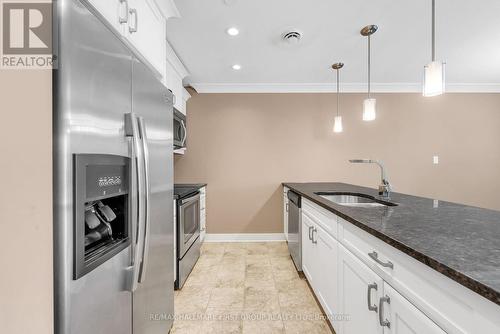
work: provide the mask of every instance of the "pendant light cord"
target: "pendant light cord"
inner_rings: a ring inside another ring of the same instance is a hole
[[[432,52],[432,60],[434,63],[435,59],[435,0],[432,0]]]
[[[336,70],[337,78],[337,116],[339,116],[339,97],[340,99],[339,94],[340,90],[339,85],[340,80],[339,79],[339,69]]]
[[[368,35],[368,98],[371,98],[371,35]]]

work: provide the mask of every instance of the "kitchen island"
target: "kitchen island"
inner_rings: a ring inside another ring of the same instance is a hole
[[[396,311],[397,298],[392,297],[392,303],[383,298],[393,289],[437,326],[435,331],[426,326],[424,331],[440,333],[440,329],[448,333],[491,333],[500,331],[500,212],[491,210],[392,192],[389,199],[383,199],[391,204],[368,207],[344,205],[333,202],[320,196],[329,193],[371,196],[378,201],[380,197],[375,189],[340,183],[283,183],[285,187],[302,196],[302,242],[303,270],[327,313],[356,313],[356,309],[349,309],[347,298],[355,298],[356,294],[349,294],[348,285],[363,275],[358,272],[350,278],[348,274],[356,266],[365,265],[367,277],[362,294],[366,305],[360,316],[372,316],[379,328],[389,326],[391,314]],[[355,333],[349,327],[353,322],[331,322],[339,333]],[[322,241],[332,262],[322,262],[320,251]],[[327,280],[317,279],[314,268],[323,275],[331,274]],[[405,318],[401,314],[392,314],[393,321]],[[370,331],[372,326],[368,321],[366,326],[356,329]],[[385,305],[388,314],[381,314]],[[407,325],[412,322],[406,316]],[[370,283],[371,275],[374,282]]]

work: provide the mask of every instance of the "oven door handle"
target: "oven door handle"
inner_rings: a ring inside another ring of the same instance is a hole
[[[142,245],[144,238],[144,229],[142,225],[144,221],[144,203],[145,199],[144,192],[144,175],[143,154],[140,139],[137,118],[133,113],[125,114],[125,135],[132,138],[132,151],[131,156],[132,160],[131,187],[131,227],[132,240],[131,245],[131,266],[128,268],[129,272],[129,276],[127,285],[129,290],[133,292],[137,289],[138,283]]]
[[[180,201],[180,205],[181,207],[187,204],[191,203],[200,199],[200,195],[198,192],[196,195],[189,197],[185,199],[181,199]]]
[[[143,157],[144,161],[145,200],[144,235],[141,266],[140,267],[139,282],[143,282],[146,276],[146,272],[148,265],[150,242],[150,231],[151,227],[150,214],[150,180],[149,157],[149,153],[146,130],[145,123],[143,117],[138,117],[138,123],[139,129],[142,140]]]

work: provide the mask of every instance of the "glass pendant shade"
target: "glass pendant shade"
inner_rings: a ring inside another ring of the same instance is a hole
[[[445,63],[438,61],[433,61],[424,67],[424,79],[423,96],[429,97],[443,94],[445,91]]]
[[[372,98],[368,98],[364,100],[363,105],[363,121],[372,121],[376,119],[376,99]]]
[[[343,132],[342,117],[343,116],[336,116],[334,120],[334,125],[333,130],[335,133],[339,133]]]

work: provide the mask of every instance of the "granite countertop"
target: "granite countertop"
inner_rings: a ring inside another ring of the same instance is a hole
[[[378,190],[342,183],[282,183],[287,187],[385,242],[499,305],[500,305],[500,211],[497,211],[397,193],[391,193],[390,201],[399,205],[392,207],[375,207],[371,208],[349,207],[336,204],[320,197],[314,192],[339,192],[368,194],[378,198]]]

